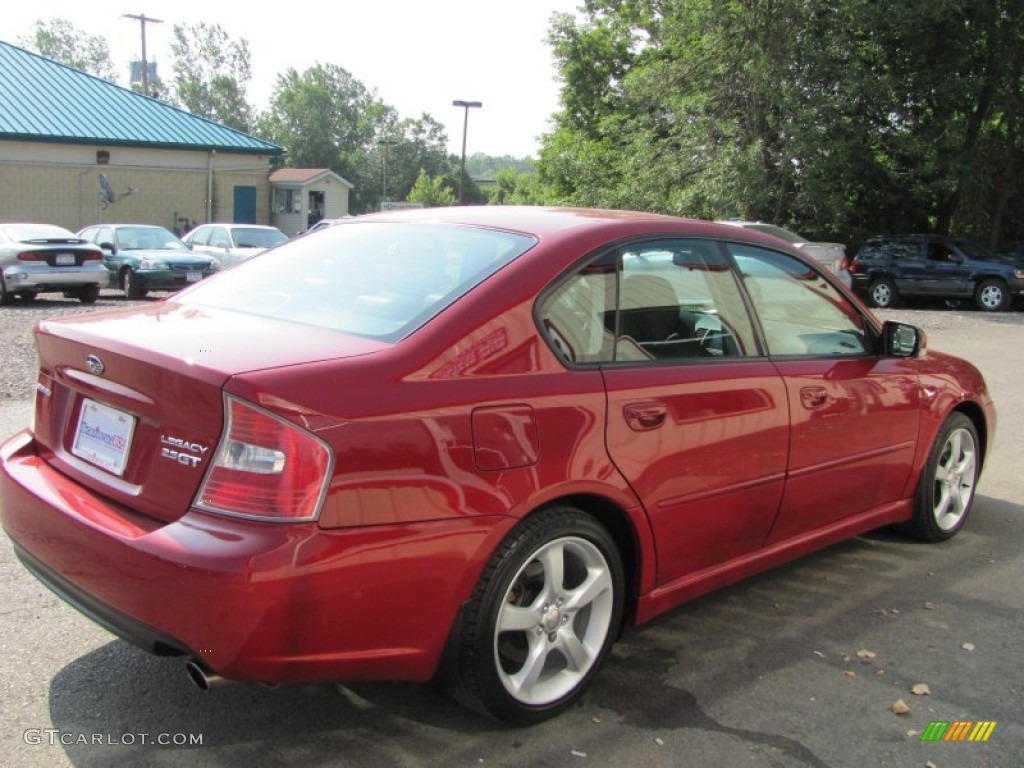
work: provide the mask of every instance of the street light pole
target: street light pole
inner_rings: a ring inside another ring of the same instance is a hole
[[[383,205],[387,200],[387,168],[388,148],[397,144],[398,140],[387,138],[381,139],[379,143],[384,147],[382,181],[382,211],[383,209]]]
[[[482,103],[477,101],[453,100],[453,106],[464,108],[464,123],[459,184],[459,204],[462,205],[464,200],[463,190],[465,173],[466,143],[468,124],[468,112],[469,108],[478,108],[482,107]]]

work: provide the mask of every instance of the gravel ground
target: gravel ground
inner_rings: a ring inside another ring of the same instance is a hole
[[[32,398],[38,366],[36,351],[31,331],[37,322],[46,318],[72,315],[114,308],[147,304],[159,299],[163,294],[141,301],[130,301],[125,299],[120,291],[104,290],[94,305],[85,305],[76,300],[59,298],[58,294],[46,294],[32,302],[16,301],[11,305],[0,307],[0,347],[4,352],[0,368],[0,401],[16,401]]]

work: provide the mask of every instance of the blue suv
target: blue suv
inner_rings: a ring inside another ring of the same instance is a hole
[[[1010,308],[1013,298],[1024,295],[1024,268],[1001,259],[979,245],[968,240],[934,235],[895,235],[869,238],[860,248],[851,263],[849,269],[854,290],[867,297],[871,305],[880,308],[895,308],[903,297],[934,298],[972,301],[982,311],[1003,311]]]

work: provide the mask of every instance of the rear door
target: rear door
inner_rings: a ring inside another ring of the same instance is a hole
[[[618,312],[604,315],[605,330],[614,337],[613,359],[602,366],[608,400],[607,444],[610,456],[645,505],[657,542],[659,583],[667,584],[758,549],[769,533],[782,497],[789,440],[788,409],[784,382],[768,359],[761,355],[737,282],[717,242],[679,238],[640,242],[620,249],[615,263],[620,285]]]

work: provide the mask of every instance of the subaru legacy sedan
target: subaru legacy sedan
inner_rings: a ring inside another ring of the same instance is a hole
[[[949,540],[966,524],[996,419],[985,380],[971,364],[926,348],[924,333],[910,325],[879,321],[825,270],[776,238],[731,226],[638,213],[568,209],[454,207],[370,215],[282,245],[158,303],[42,322],[35,331],[40,360],[34,425],[0,448],[0,505],[4,526],[23,564],[58,595],[118,635],[157,654],[178,656],[200,688],[222,679],[271,683],[378,679],[443,680],[462,702],[498,718],[525,725],[553,716],[583,695],[621,631],[717,588],[864,531],[896,524],[925,541]]]

